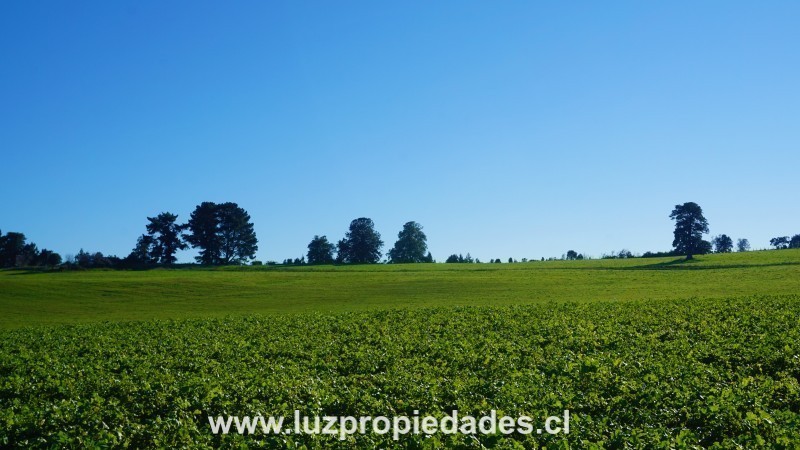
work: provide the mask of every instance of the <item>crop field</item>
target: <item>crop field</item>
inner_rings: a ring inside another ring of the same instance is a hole
[[[800,425],[800,252],[788,250],[698,257],[690,263],[671,258],[510,264],[254,268],[212,270],[180,269],[137,272],[103,271],[38,273],[0,271],[0,446],[16,448],[233,448],[719,448],[799,448]],[[291,416],[295,409],[306,415],[388,416],[417,414],[442,417],[454,411],[479,417],[493,410],[504,415],[542,418],[570,410],[570,434],[449,434],[389,436],[372,433],[348,436],[212,433],[207,416]]]

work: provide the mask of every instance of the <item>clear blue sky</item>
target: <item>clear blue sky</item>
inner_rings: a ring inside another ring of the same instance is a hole
[[[259,240],[259,260],[276,260],[302,256],[315,233],[339,240],[354,217],[372,217],[389,250],[406,220],[422,223],[435,259],[467,252],[482,259],[560,256],[571,248],[594,256],[623,248],[638,252],[670,249],[673,225],[668,216],[675,204],[692,201],[702,205],[714,233],[749,238],[754,248],[767,247],[772,236],[800,233],[800,176],[800,2],[410,2],[246,2],[156,1],[74,2],[10,1],[0,4],[0,160],[2,176],[0,230],[23,232],[38,245],[67,254],[83,249],[126,256],[151,215],[168,210],[184,221],[200,201],[235,201],[251,213]],[[180,260],[191,261],[192,252],[182,252]]]

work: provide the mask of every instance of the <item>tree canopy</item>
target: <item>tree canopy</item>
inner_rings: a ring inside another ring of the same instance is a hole
[[[229,202],[218,204],[211,202],[203,202],[195,208],[186,226],[189,231],[184,238],[195,248],[200,249],[200,255],[195,259],[200,263],[208,265],[231,264],[241,264],[254,257],[258,249],[257,240],[249,214],[235,203]]]
[[[374,223],[371,219],[362,217],[351,221],[349,229],[344,239],[340,240],[338,244],[338,249],[337,262],[361,264],[379,262],[381,255],[381,249],[384,244],[379,233],[374,229]]]
[[[146,225],[147,232],[152,238],[150,249],[151,258],[155,263],[159,263],[167,265],[172,264],[177,261],[175,254],[178,250],[183,250],[189,247],[182,239],[181,232],[187,227],[176,223],[178,215],[165,212],[155,217],[149,217],[147,218],[150,223]]]
[[[702,235],[709,232],[708,222],[703,215],[702,208],[697,204],[693,202],[688,202],[681,205],[676,205],[670,216],[675,222],[673,246],[678,253],[686,255],[686,259],[691,259],[693,255],[708,253],[710,250],[710,243],[702,239]]]
[[[308,246],[307,259],[307,263],[311,265],[322,264],[332,264],[334,260],[333,254],[335,246],[331,242],[330,243],[325,235],[321,236],[315,235],[314,237]]]
[[[737,251],[740,252],[745,252],[750,250],[750,245],[749,240],[744,238],[740,238],[737,242]]]
[[[398,239],[391,250],[388,252],[389,262],[394,263],[414,263],[429,262],[426,255],[427,249],[427,238],[422,230],[422,226],[418,223],[413,221],[409,221],[404,225],[402,230],[398,234]]]
[[[785,249],[789,248],[790,240],[789,236],[780,236],[782,237],[777,237],[770,239],[770,245],[774,247],[776,248],[774,249]]]
[[[187,226],[189,233],[185,235],[186,241],[194,248],[199,248],[199,255],[195,258],[197,262],[206,265],[211,265],[219,263],[219,240],[217,236],[218,221],[217,210],[217,205],[212,202],[204,202],[197,206],[190,216]]]
[[[725,234],[720,234],[722,235],[717,236],[712,239],[712,243],[714,247],[714,251],[717,253],[730,253],[733,249],[733,241],[730,237]]]

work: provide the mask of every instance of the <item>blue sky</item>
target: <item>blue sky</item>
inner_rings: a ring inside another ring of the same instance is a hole
[[[259,260],[276,260],[302,256],[315,233],[339,240],[354,217],[372,217],[389,250],[406,220],[422,223],[435,259],[467,252],[482,259],[560,256],[571,248],[594,256],[623,248],[638,252],[670,249],[673,225],[668,216],[674,205],[692,200],[703,206],[713,234],[748,238],[755,249],[767,247],[770,237],[800,233],[800,210],[797,206],[800,129],[800,4],[792,2],[459,2],[56,2],[28,1],[0,3],[0,89],[1,231],[21,231],[40,246],[68,254],[83,249],[125,256],[145,230],[146,218],[168,210],[184,221],[200,201],[233,201],[250,211],[259,240]],[[191,261],[192,252],[182,252],[180,260]]]

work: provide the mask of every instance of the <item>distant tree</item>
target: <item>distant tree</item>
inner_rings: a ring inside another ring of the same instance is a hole
[[[116,262],[118,258],[111,256],[106,256],[101,252],[96,252],[91,255],[91,262],[90,267],[101,268],[109,268],[114,267]]]
[[[336,251],[335,264],[342,264],[346,263],[345,259],[348,253],[348,242],[344,239],[340,239],[337,243],[336,247]]]
[[[681,205],[676,205],[669,217],[675,221],[673,247],[681,254],[685,254],[687,260],[692,259],[693,255],[707,253],[707,247],[703,243],[702,235],[708,232],[708,222],[703,215],[701,207],[693,202],[688,202]]]
[[[17,254],[15,265],[18,267],[24,267],[36,265],[36,261],[39,255],[39,252],[36,243],[26,243],[23,247],[22,251],[18,256]]]
[[[307,260],[309,265],[328,264],[332,264],[334,260],[333,254],[335,245],[329,242],[326,236],[321,236],[315,235],[311,242],[308,244]]]
[[[573,250],[569,250],[566,255],[566,259],[569,260],[573,260],[577,259],[578,254],[577,252]]]
[[[737,242],[737,251],[740,252],[745,252],[750,250],[750,245],[748,239],[740,238]]]
[[[467,257],[464,257],[462,262],[465,263],[474,263],[474,260],[470,253],[468,252],[466,256]]]
[[[212,265],[219,264],[220,258],[220,244],[218,236],[218,232],[219,220],[217,212],[217,205],[212,202],[203,202],[194,209],[186,226],[189,231],[185,236],[186,241],[194,248],[199,248],[199,255],[195,258],[197,262],[206,265]]]
[[[424,262],[429,263],[433,263],[434,261],[433,257],[431,253],[432,252],[428,252],[425,258]]]
[[[26,238],[24,234],[16,232],[9,232],[0,238],[0,267],[15,267],[19,258],[25,253]]]
[[[147,218],[149,222],[146,226],[147,232],[153,239],[153,244],[151,248],[151,255],[155,262],[167,265],[174,264],[177,260],[175,253],[179,250],[184,250],[189,247],[182,239],[181,233],[186,227],[186,225],[180,225],[176,223],[178,216],[164,211],[157,216]]]
[[[155,239],[152,235],[144,234],[138,238],[135,247],[126,259],[126,263],[135,266],[156,264],[158,261],[158,257],[154,256],[157,252],[154,251],[155,243]]]
[[[733,249],[733,240],[728,236],[722,233],[721,235],[714,237],[711,242],[713,245],[715,253],[730,253]]]
[[[360,264],[371,263],[377,263],[380,259],[383,242],[380,238],[380,234],[374,229],[374,222],[368,218],[359,218],[352,221],[344,239],[340,243],[338,256],[342,262]]]
[[[47,249],[42,249],[36,257],[34,264],[38,266],[54,267],[61,264],[62,259],[59,254]]]
[[[787,235],[782,237],[778,237],[770,239],[770,245],[774,247],[776,248],[774,249],[785,249],[789,248],[790,239]]]
[[[582,254],[578,254],[576,258],[576,260],[584,260],[584,255]]]
[[[61,265],[62,261],[62,257],[59,253],[52,251],[46,250],[47,253],[43,256],[43,261],[46,266],[54,267]]]
[[[502,263],[501,259],[500,258],[496,258],[494,262],[500,264],[498,263]]]
[[[197,262],[208,265],[223,264],[242,264],[255,257],[255,253],[258,249],[256,235],[249,214],[235,203],[229,202],[218,204],[211,202],[203,202],[195,208],[186,227],[190,232],[184,238],[194,247],[200,249],[200,256],[196,257]]]
[[[800,234],[797,234],[791,237],[789,244],[789,248],[800,248]]]
[[[447,258],[445,262],[448,263],[458,263],[459,261],[459,257],[457,256],[459,255],[453,254]]]
[[[253,259],[258,248],[254,226],[248,213],[235,203],[227,202],[218,205],[218,233],[221,264],[242,264]]]
[[[508,263],[512,263],[514,262],[513,257],[509,257],[508,262]]]
[[[426,262],[427,240],[425,233],[422,231],[422,227],[418,222],[410,221],[404,224],[403,228],[398,234],[398,239],[391,250],[388,253],[389,263],[417,263]]]
[[[93,255],[84,251],[82,247],[78,253],[75,257],[75,262],[79,267],[86,268],[90,268],[93,264]]]

